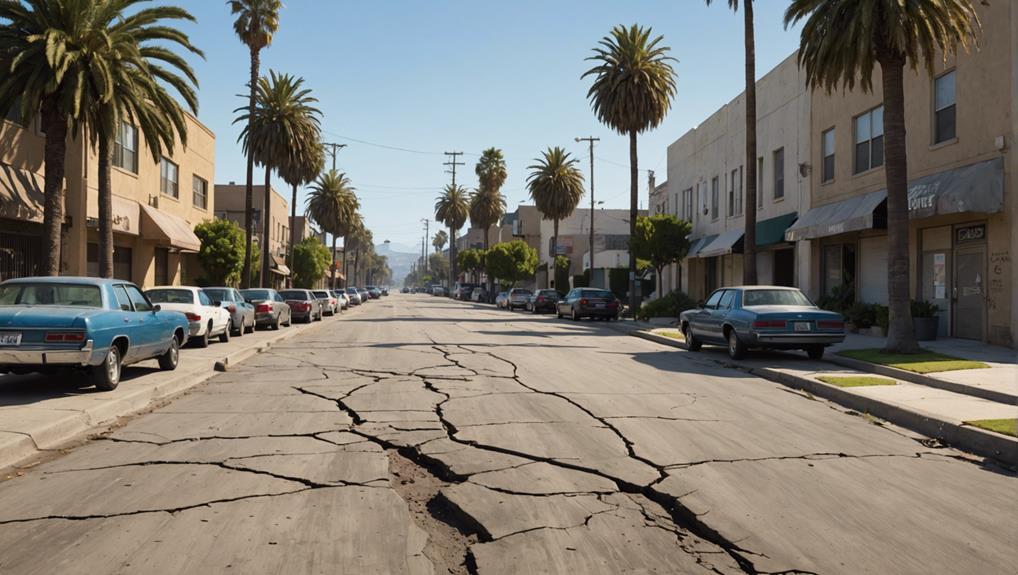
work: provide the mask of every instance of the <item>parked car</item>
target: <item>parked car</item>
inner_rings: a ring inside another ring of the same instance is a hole
[[[290,307],[292,317],[305,323],[309,323],[322,320],[324,315],[323,305],[318,298],[312,291],[304,289],[290,289],[278,292]]]
[[[477,302],[487,302],[487,292],[485,288],[481,287],[477,287],[472,289],[470,293],[470,301]]]
[[[146,295],[152,303],[160,305],[163,310],[182,312],[190,323],[189,340],[199,347],[207,347],[211,338],[218,337],[220,342],[225,343],[229,341],[233,328],[232,315],[227,309],[222,308],[219,300],[213,300],[201,287],[187,286],[158,286],[145,291]]]
[[[344,289],[350,300],[351,305],[356,306],[360,305],[362,302],[360,294],[355,287],[349,287]]]
[[[744,287],[724,287],[713,292],[701,307],[683,312],[680,316],[679,323],[689,350],[698,351],[704,343],[726,345],[732,359],[742,359],[750,348],[805,350],[811,359],[821,359],[827,346],[842,342],[845,338],[845,320],[840,314],[820,309],[796,288],[776,286],[748,286]]]
[[[610,290],[591,288],[576,288],[567,293],[565,297],[556,302],[556,312],[558,319],[568,315],[574,322],[586,317],[609,320],[618,320],[620,309],[620,302]]]
[[[357,289],[363,303],[369,302],[371,298],[372,300],[370,293],[364,288],[355,288]]]
[[[447,294],[447,290],[445,286],[440,285],[432,286],[431,293],[434,296],[445,297]]]
[[[290,326],[292,322],[291,308],[276,290],[263,288],[241,289],[241,293],[247,302],[253,305],[255,309],[255,327],[268,327],[277,331],[282,326]]]
[[[532,290],[521,288],[512,288],[508,293],[507,309],[511,311],[518,309],[525,309],[529,301],[529,299],[533,294]]]
[[[479,287],[478,284],[468,283],[457,283],[454,289],[454,298],[459,300],[468,301],[470,300],[472,290],[477,287]]]
[[[70,368],[83,370],[97,389],[105,391],[115,389],[120,381],[123,366],[157,357],[160,369],[173,371],[178,365],[180,347],[187,341],[189,325],[184,315],[174,311],[162,311],[160,306],[152,304],[135,284],[119,280],[75,277],[27,277],[0,282],[0,372],[20,374]]]
[[[324,315],[334,316],[340,309],[338,300],[333,296],[329,290],[313,290],[312,292],[321,304],[323,316]]]
[[[495,302],[496,308],[501,309],[508,309],[508,299],[509,291],[502,291],[497,294],[495,298]]]
[[[238,289],[230,287],[208,287],[203,288],[206,294],[214,301],[219,301],[221,306],[231,313],[233,331],[232,334],[239,337],[246,333],[254,331],[256,323],[254,306],[246,302],[244,297]]]
[[[553,289],[543,289],[536,292],[529,297],[526,307],[526,310],[530,311],[535,314],[547,312],[554,312],[557,304],[561,297],[558,291]]]
[[[382,292],[380,288],[373,286],[368,286],[366,289],[372,299],[380,299],[382,295]]]
[[[389,288],[387,287],[384,287],[380,288],[382,297],[383,296],[389,296]]]
[[[337,299],[340,310],[346,310],[349,308],[350,304],[349,298],[343,290],[330,290],[330,294]]]
[[[406,294],[410,293],[410,288],[406,287],[405,287],[401,289],[401,293]]]

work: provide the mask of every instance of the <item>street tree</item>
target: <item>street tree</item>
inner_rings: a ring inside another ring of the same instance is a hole
[[[293,249],[292,270],[294,287],[305,289],[313,288],[329,268],[332,262],[329,250],[317,238],[309,237],[299,242]]]
[[[306,202],[306,214],[324,231],[332,235],[332,255],[336,254],[337,238],[346,235],[355,221],[357,212],[360,206],[354,189],[346,175],[331,169],[317,178],[310,187]],[[330,286],[334,289],[336,285],[336,268],[333,256],[331,269]]]
[[[913,353],[918,351],[910,310],[910,284],[908,194],[908,166],[906,148],[905,97],[904,74],[906,66],[915,69],[922,67],[932,75],[934,59],[954,57],[960,47],[967,50],[981,29],[978,15],[970,0],[872,0],[862,3],[851,0],[793,0],[785,13],[786,26],[805,21],[801,33],[799,62],[805,72],[807,85],[812,89],[824,89],[830,92],[840,88],[852,89],[858,84],[865,93],[871,91],[878,65],[882,87],[888,223],[888,292],[889,326],[885,347],[886,352]]]
[[[450,265],[449,260],[440,253],[431,253],[428,258],[429,266],[429,270],[436,281],[444,284],[448,279],[450,270]]]
[[[459,253],[457,262],[460,269],[472,275],[475,282],[477,281],[478,274],[485,269],[485,250],[472,248],[466,249]]]
[[[587,95],[595,114],[601,122],[620,133],[629,135],[630,161],[630,236],[635,235],[639,200],[638,195],[639,178],[637,144],[637,134],[658,126],[665,118],[676,92],[676,78],[671,63],[675,59],[668,56],[669,48],[661,45],[662,36],[651,37],[652,30],[634,24],[628,28],[619,25],[613,28],[609,36],[603,38],[588,59],[596,62],[595,66],[584,73],[582,77],[593,76],[594,80]],[[638,306],[636,286],[636,257],[630,257],[629,292],[631,309],[636,310]]]
[[[443,250],[445,246],[448,242],[449,238],[448,234],[443,230],[439,230],[435,235],[432,240],[432,245],[439,254]]]
[[[655,271],[658,280],[657,292],[659,297],[663,297],[662,284],[662,277],[663,269],[670,264],[678,262],[685,258],[689,248],[689,242],[688,237],[692,230],[691,225],[688,221],[681,220],[670,214],[659,214],[651,216],[639,216],[637,223],[637,234],[631,237],[631,245],[630,250],[639,260],[646,260]]]
[[[451,294],[453,287],[452,283],[458,275],[458,264],[456,238],[458,232],[466,222],[469,216],[470,201],[467,192],[462,186],[447,185],[435,202],[435,216],[436,220],[443,223],[449,228],[450,248],[449,260],[451,269],[449,290]]]
[[[292,187],[291,202],[289,249],[287,255],[288,265],[293,263],[293,251],[297,245],[296,227],[291,223],[295,220],[297,213],[297,192],[299,186],[312,183],[322,172],[325,166],[324,147],[318,138],[313,140],[303,139],[291,148],[290,154],[282,160],[278,168],[279,176]]]
[[[260,52],[270,45],[279,26],[279,13],[282,8],[282,0],[227,0],[232,15],[236,16],[234,23],[234,31],[238,37],[248,48],[250,58],[248,106],[249,124],[255,115],[257,85],[260,74]],[[242,283],[243,287],[250,287],[252,278],[252,240],[254,236],[253,217],[253,183],[255,159],[252,151],[247,151],[245,202],[245,230],[247,239]]]
[[[534,159],[535,163],[528,167],[530,174],[527,181],[530,196],[544,219],[553,221],[552,255],[558,255],[557,250],[560,221],[572,215],[584,194],[584,182],[582,174],[578,168],[576,159],[570,158],[570,154],[560,147],[554,147],[542,152],[542,157]],[[593,253],[593,246],[591,246],[591,256]]]
[[[485,257],[485,267],[489,277],[498,278],[503,285],[510,288],[514,287],[519,281],[533,277],[537,267],[538,261],[537,251],[522,240],[517,239],[510,242],[500,243],[488,250]]]
[[[472,226],[482,229],[484,236],[483,246],[485,251],[489,250],[490,234],[490,229],[493,225],[497,225],[505,213],[506,207],[505,197],[496,189],[482,186],[471,195],[470,218]],[[491,294],[492,278],[488,277],[488,288],[487,292]]]
[[[217,218],[200,223],[194,227],[194,234],[199,238],[201,246],[197,256],[199,262],[205,273],[205,278],[210,285],[225,285],[236,286],[240,281],[244,258],[244,233],[234,221]]]

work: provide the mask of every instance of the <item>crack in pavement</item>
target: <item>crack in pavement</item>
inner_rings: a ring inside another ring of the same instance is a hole
[[[944,455],[936,452],[917,452],[909,454],[859,454],[853,455],[840,452],[817,452],[798,455],[776,456],[768,456],[756,458],[716,459],[711,459],[671,464],[665,467],[666,470],[685,469],[701,465],[717,463],[721,464],[730,463],[799,460],[810,461],[820,461],[836,459],[897,458],[920,458],[925,455],[938,456]]]

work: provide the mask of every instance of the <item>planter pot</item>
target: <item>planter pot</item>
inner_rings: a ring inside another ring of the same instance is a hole
[[[937,317],[924,317],[920,318],[913,318],[913,325],[916,338],[920,341],[928,341],[935,340],[937,337],[939,322]]]

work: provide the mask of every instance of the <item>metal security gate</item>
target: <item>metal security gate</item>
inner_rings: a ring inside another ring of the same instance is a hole
[[[38,275],[39,263],[42,259],[42,243],[39,237],[35,236],[7,233],[0,233],[0,281],[14,278]]]

